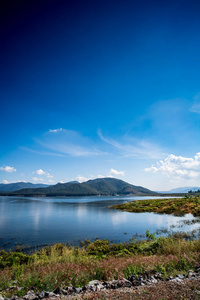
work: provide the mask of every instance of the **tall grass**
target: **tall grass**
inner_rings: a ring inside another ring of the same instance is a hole
[[[179,236],[173,237],[174,236],[156,238],[149,234],[148,240],[117,244],[113,244],[106,240],[97,240],[93,242],[89,242],[83,247],[77,248],[60,244],[44,248],[37,252],[29,255],[17,252],[10,252],[0,251],[0,292],[4,295],[8,297],[14,293],[21,296],[31,289],[36,291],[49,290],[53,290],[58,286],[64,288],[70,284],[77,286],[83,286],[93,279],[104,280],[116,279],[144,273],[146,271],[150,273],[156,271],[160,272],[165,276],[179,272],[185,272],[193,267],[200,262],[200,240],[185,240]],[[17,291],[17,287],[12,290],[6,290],[12,282],[17,280],[17,285],[25,288],[21,291]]]

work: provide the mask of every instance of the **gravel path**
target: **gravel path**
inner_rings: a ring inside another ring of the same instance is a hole
[[[58,287],[52,292],[42,291],[40,294],[30,290],[24,297],[20,298],[14,295],[10,298],[5,298],[0,295],[0,300],[73,300],[79,300],[83,299],[88,300],[97,299],[101,300],[110,299],[133,299],[138,300],[142,299],[161,300],[179,300],[200,299],[200,265],[195,267],[195,271],[190,270],[187,275],[185,274],[179,274],[174,277],[170,276],[168,278],[164,279],[161,274],[156,272],[154,275],[148,276],[146,274],[135,276],[137,275],[132,275],[128,280],[124,278],[123,279],[108,281],[101,281],[95,280],[91,281],[86,285],[81,288],[72,286],[71,284],[65,289]],[[24,288],[15,286],[18,290]],[[11,286],[10,289],[15,287]]]
[[[114,290],[110,289],[104,290],[100,292],[96,292],[81,294],[73,296],[64,296],[60,298],[65,300],[71,299],[73,300],[86,299],[90,300],[95,299],[121,299],[119,300],[125,299],[129,299],[138,300],[142,299],[155,300],[187,300],[191,299],[200,300],[200,278],[186,279],[180,282],[159,282],[150,286],[145,286],[126,288],[121,288]]]

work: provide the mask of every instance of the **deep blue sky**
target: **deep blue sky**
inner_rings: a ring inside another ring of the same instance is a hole
[[[200,150],[200,10],[200,1],[140,1],[126,0],[116,1],[112,0],[70,1],[49,0],[33,1],[8,1],[1,2],[0,31],[0,74],[1,78],[0,83],[1,114],[0,119],[0,182],[26,181],[37,182],[49,182],[68,181],[80,177],[91,178],[100,176],[113,176],[126,180],[131,183],[154,189],[161,190],[182,185],[199,185],[200,159],[196,155]]]

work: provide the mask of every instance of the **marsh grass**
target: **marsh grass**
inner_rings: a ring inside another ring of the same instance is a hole
[[[119,209],[123,211],[133,212],[137,213],[146,212],[153,212],[163,214],[163,213],[168,214],[172,214],[178,216],[182,216],[189,213],[193,214],[195,216],[200,216],[200,196],[191,197],[187,196],[188,197],[182,198],[165,199],[143,200],[139,200],[122,204],[112,206],[111,208],[114,209]]]
[[[0,293],[8,297],[14,294],[22,297],[28,290],[32,289],[37,292],[44,290],[48,291],[52,291],[58,286],[64,288],[71,283],[76,287],[85,285],[91,280],[108,280],[122,278],[127,278],[132,275],[142,274],[146,272],[149,274],[156,271],[160,272],[165,276],[181,272],[185,272],[193,267],[200,262],[200,240],[186,240],[180,235],[155,238],[155,235],[151,234],[147,230],[146,235],[147,239],[142,241],[131,241],[127,243],[114,244],[106,240],[97,240],[93,242],[82,243],[82,247],[75,247],[58,244],[46,247],[32,254],[26,254],[19,252],[11,252],[0,251]],[[17,288],[7,289],[12,285],[12,281],[17,281],[17,285],[25,288],[17,292]]]

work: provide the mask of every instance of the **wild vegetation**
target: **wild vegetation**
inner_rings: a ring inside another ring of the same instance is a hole
[[[119,209],[123,211],[134,212],[138,213],[149,212],[153,212],[163,214],[171,214],[179,216],[182,216],[189,213],[193,214],[195,216],[200,216],[200,196],[193,197],[189,197],[187,194],[184,198],[163,199],[145,200],[141,200],[130,202],[124,204],[116,205],[112,206],[111,208],[115,209]]]
[[[0,251],[0,293],[4,296],[8,297],[14,294],[20,296],[24,295],[28,290],[33,289],[35,292],[45,290],[53,290],[58,286],[64,288],[71,283],[76,287],[86,285],[91,279],[106,280],[116,279],[124,277],[127,278],[132,275],[147,274],[150,276],[155,270],[166,276],[186,272],[190,269],[194,268],[200,261],[200,239],[192,240],[186,240],[178,235],[155,238],[155,235],[146,231],[146,240],[140,241],[136,241],[132,240],[127,243],[114,244],[106,240],[96,240],[92,242],[88,241],[83,242],[80,247],[75,247],[58,244],[44,248],[32,254],[27,254],[17,251],[11,252]],[[17,281],[17,286],[24,287],[20,291],[14,288],[10,289],[9,287],[14,285],[12,281]]]
[[[20,296],[25,295],[29,289],[36,292],[45,291],[53,291],[58,286],[65,289],[70,283],[76,287],[83,286],[93,279],[102,280],[108,280],[124,278],[128,278],[133,275],[138,275],[147,274],[149,277],[156,272],[160,273],[165,277],[186,273],[200,263],[200,238],[194,239],[194,235],[173,233],[165,237],[158,237],[146,230],[146,239],[142,240],[132,238],[129,242],[116,244],[104,239],[102,240],[97,239],[92,242],[88,240],[83,242],[78,246],[58,244],[46,247],[35,252],[28,254],[22,251],[23,249],[18,246],[14,251],[0,251],[0,294],[6,297],[10,297],[14,294]],[[200,215],[200,197],[186,197],[184,198],[145,200],[133,202],[115,206],[113,207],[128,211],[143,212],[172,213],[178,215],[183,215],[187,213],[191,213],[196,216]],[[17,287],[23,287],[19,290]]]
[[[196,190],[197,191],[193,190],[189,190],[188,193],[191,194],[200,194],[200,189]]]

